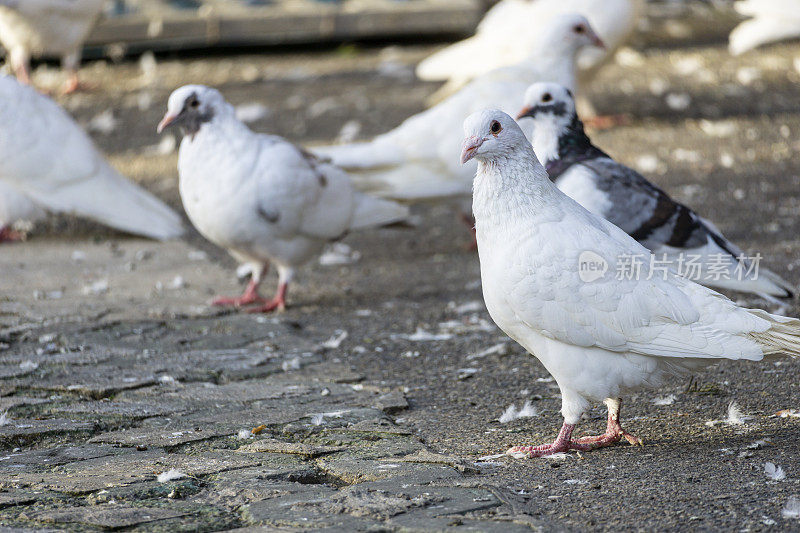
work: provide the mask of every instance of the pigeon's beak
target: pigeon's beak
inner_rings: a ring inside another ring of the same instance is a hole
[[[474,137],[470,137],[465,139],[461,156],[461,164],[465,164],[474,157],[477,151],[484,142],[484,138]]]
[[[591,41],[593,45],[597,47],[602,49],[606,49],[606,45],[605,44],[602,40],[597,34],[593,34],[591,38]]]
[[[526,106],[517,114],[516,119],[517,121],[523,118],[528,117],[532,117],[533,115],[533,108],[530,106]]]
[[[161,120],[157,127],[157,133],[161,133],[165,129],[174,123],[178,116],[179,115],[172,114],[168,112]]]

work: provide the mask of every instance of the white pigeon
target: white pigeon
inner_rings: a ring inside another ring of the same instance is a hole
[[[420,79],[431,81],[449,81],[439,94],[452,92],[471,80],[494,69],[514,64],[523,60],[541,33],[558,16],[569,13],[580,13],[585,15],[598,35],[606,45],[604,49],[588,48],[580,52],[578,64],[582,71],[581,84],[587,82],[607,58],[613,57],[614,53],[633,33],[642,10],[642,0],[502,0],[486,13],[474,36],[449,46],[420,62],[415,72]]]
[[[409,118],[392,130],[376,137],[370,142],[319,148],[314,151],[331,158],[335,164],[348,170],[359,188],[389,198],[404,200],[421,200],[470,195],[474,166],[464,167],[457,164],[461,141],[458,131],[464,116],[488,106],[494,106],[513,112],[519,109],[527,86],[537,81],[552,80],[569,87],[574,86],[575,72],[575,54],[583,47],[602,44],[585,18],[577,14],[567,14],[554,19],[538,44],[530,50],[530,57],[516,65],[494,70],[478,78],[449,98],[433,107]]]
[[[266,312],[285,309],[286,291],[296,269],[321,252],[325,245],[342,237],[350,231],[402,222],[408,215],[408,208],[389,201],[377,199],[355,191],[346,172],[277,136],[254,133],[236,117],[235,110],[216,89],[200,85],[188,85],[174,90],[168,101],[167,112],[158,127],[159,132],[170,126],[179,126],[184,134],[179,153],[180,194],[190,220],[204,237],[225,249],[251,272],[251,281],[241,298],[218,298],[213,304],[238,306],[260,304],[254,311]],[[258,296],[258,288],[270,262],[276,264],[279,276],[278,291],[269,302]]]
[[[516,446],[507,453],[529,456],[543,456],[572,449],[587,450],[616,443],[624,437],[633,444],[641,441],[623,430],[619,422],[620,396],[641,386],[656,386],[669,374],[695,370],[724,359],[757,361],[783,354],[800,356],[800,320],[772,315],[761,310],[744,309],[718,293],[667,271],[650,268],[650,252],[619,228],[583,208],[552,184],[518,124],[502,111],[488,110],[472,114],[464,123],[465,142],[461,160],[478,159],[473,201],[484,299],[491,317],[504,332],[539,359],[561,388],[564,425],[554,443],[540,446]],[[583,413],[597,401],[604,401],[609,408],[607,431],[601,436],[572,439],[571,435]],[[629,258],[642,259],[641,268],[628,271]]]
[[[0,243],[9,241],[10,242],[21,240],[25,237],[25,230],[33,223],[46,217],[46,212],[38,205],[23,194],[0,180]],[[21,231],[17,230],[18,225]]]
[[[19,80],[26,84],[30,83],[29,69],[31,57],[54,56],[61,58],[63,67],[68,70],[70,76],[65,86],[65,92],[71,92],[79,88],[77,70],[80,63],[83,44],[100,15],[106,0],[0,0],[0,42],[8,52],[10,62]]]
[[[706,286],[755,293],[780,305],[786,305],[774,297],[792,299],[796,290],[792,285],[750,259],[735,245],[726,239],[716,227],[686,206],[677,202],[634,170],[615,161],[592,143],[576,113],[573,97],[568,88],[552,83],[538,83],[531,86],[526,93],[524,107],[516,119],[533,123],[532,145],[537,156],[558,188],[591,212],[608,220],[625,231],[652,252],[659,260],[671,264],[675,270]]]
[[[734,4],[736,11],[749,19],[736,26],[729,36],[729,50],[735,56],[765,44],[800,37],[800,3],[796,0],[742,0]]]
[[[22,221],[40,219],[44,211],[74,214],[126,232],[158,239],[176,238],[183,233],[181,218],[165,204],[116,172],[105,160],[86,133],[56,103],[10,76],[0,76],[0,193],[7,208],[0,211],[0,229]]]

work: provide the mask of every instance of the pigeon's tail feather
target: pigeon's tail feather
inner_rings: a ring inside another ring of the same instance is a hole
[[[377,198],[361,193],[357,193],[356,200],[356,206],[351,223],[350,229],[356,230],[384,226],[405,221],[409,215],[409,208],[405,206],[392,201]]]
[[[70,213],[91,219],[119,230],[159,240],[165,240],[180,237],[184,231],[180,216],[160,200],[137,185],[121,176],[104,161],[98,161],[98,166],[93,176],[60,184],[46,191],[28,191],[35,200],[52,211]]]
[[[785,317],[771,314],[762,310],[750,309],[749,312],[769,322],[771,326],[766,331],[758,333],[750,333],[749,336],[760,345],[766,357],[775,357],[783,355],[788,355],[794,357],[800,357],[800,320],[790,317]]]
[[[333,164],[347,170],[366,169],[399,165],[404,161],[401,149],[395,149],[387,143],[382,142],[379,138],[370,142],[328,146],[317,147],[312,150],[317,154],[330,159]]]

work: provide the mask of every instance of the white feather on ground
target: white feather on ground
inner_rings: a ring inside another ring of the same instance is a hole
[[[45,210],[77,215],[123,231],[158,239],[168,239],[181,236],[183,229],[180,217],[162,202],[116,172],[105,160],[82,129],[56,103],[29,87],[20,84],[11,76],[0,76],[0,197],[10,195],[0,201],[0,224],[11,225],[17,220],[42,218]],[[14,207],[3,212],[3,205],[12,202]]]

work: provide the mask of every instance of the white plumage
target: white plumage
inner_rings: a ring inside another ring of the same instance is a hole
[[[729,36],[729,49],[732,54],[738,55],[762,45],[787,39],[800,37],[800,3],[796,0],[742,0],[734,4],[736,11],[749,19],[736,26]]]
[[[479,77],[455,94],[439,104],[408,119],[396,128],[377,137],[370,142],[318,148],[316,152],[332,158],[333,162],[349,171],[359,188],[392,199],[417,200],[470,194],[474,165],[463,167],[456,164],[462,140],[458,132],[464,116],[490,105],[512,112],[519,109],[526,89],[531,83],[544,80],[555,81],[569,87],[575,84],[575,56],[578,50],[595,42],[597,37],[583,16],[572,14],[556,17],[538,43],[528,50],[529,57],[517,64],[492,71]]]
[[[494,69],[514,64],[523,60],[540,35],[556,17],[569,13],[580,13],[585,15],[596,32],[606,45],[605,49],[594,48],[581,51],[578,64],[585,75],[580,76],[583,83],[596,72],[597,68],[623,44],[634,31],[642,6],[642,0],[503,0],[489,10],[479,25],[474,36],[449,46],[420,62],[416,71],[419,78],[431,81],[448,80],[445,91],[452,91],[473,79]]]
[[[515,447],[508,452],[539,456],[569,449],[589,449],[610,444],[624,437],[632,442],[640,442],[619,426],[619,397],[638,386],[657,385],[667,374],[696,369],[722,359],[757,360],[782,353],[800,355],[800,320],[775,316],[762,311],[741,308],[720,294],[668,272],[651,275],[646,261],[639,274],[630,278],[616,275],[628,256],[649,256],[649,251],[611,223],[587,211],[552,184],[522,131],[510,117],[499,111],[483,111],[470,116],[464,124],[466,138],[463,159],[478,158],[479,164],[475,179],[473,204],[484,297],[489,313],[500,328],[538,358],[556,380],[562,392],[562,412],[566,423],[553,445]],[[570,435],[581,416],[593,402],[604,401],[609,407],[608,429],[603,436],[571,440]],[[583,270],[589,260],[608,269],[596,279],[584,276],[603,269]]]
[[[68,83],[67,90],[74,90],[77,86],[76,70],[80,62],[83,43],[102,12],[105,0],[0,0],[0,42],[8,51],[10,61],[21,81],[28,83],[28,74],[29,62],[32,57],[53,56],[61,58],[64,67],[71,72],[71,79]]]
[[[7,208],[0,211],[0,226],[13,224],[19,220],[29,220],[42,217],[43,210],[75,214],[123,231],[158,239],[167,239],[179,236],[183,231],[180,217],[162,202],[120,175],[107,163],[86,134],[56,103],[29,87],[19,84],[12,76],[0,76],[0,193]]]
[[[284,307],[286,288],[297,268],[321,252],[326,243],[342,238],[348,231],[379,226],[402,221],[409,214],[406,207],[356,192],[345,172],[279,137],[254,133],[235,117],[235,109],[214,89],[198,85],[188,85],[175,90],[169,98],[167,114],[158,129],[178,124],[185,134],[180,146],[179,160],[180,190],[186,213],[200,233],[214,243],[226,249],[241,263],[249,264],[252,278],[246,293],[240,298],[216,300],[219,305],[242,305],[259,302],[265,304],[260,310],[267,311]],[[279,292],[271,302],[264,302],[257,294],[258,286],[269,262],[275,264],[279,274]]]

